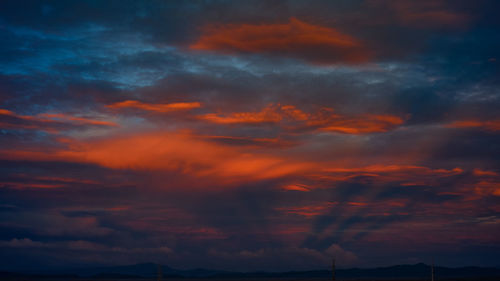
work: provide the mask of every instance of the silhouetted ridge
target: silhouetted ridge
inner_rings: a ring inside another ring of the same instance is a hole
[[[72,279],[79,277],[85,278],[110,279],[156,278],[159,265],[152,263],[142,263],[133,265],[74,269],[48,273],[22,273],[0,272],[0,279],[5,280],[23,277],[33,277],[40,278],[48,276],[59,277],[65,277]],[[188,270],[178,270],[162,264],[161,268],[164,278],[236,278],[331,278],[331,270],[325,270],[299,271],[279,272],[235,272],[212,270],[199,268]],[[421,263],[411,265],[398,265],[386,267],[372,268],[364,268],[336,269],[336,278],[340,280],[353,279],[405,279],[426,280],[430,278],[431,266]],[[497,277],[500,281],[500,269],[496,268],[474,267],[470,266],[457,268],[435,267],[435,272],[436,280],[454,278],[472,278]]]

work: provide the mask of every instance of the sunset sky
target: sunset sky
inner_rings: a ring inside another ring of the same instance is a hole
[[[179,268],[203,268],[246,271],[328,269],[333,255],[339,267],[369,267],[424,262],[447,266],[500,266],[500,2],[495,0],[378,1],[374,0],[312,1],[17,1],[1,0],[0,11],[0,270],[116,265],[156,262]]]

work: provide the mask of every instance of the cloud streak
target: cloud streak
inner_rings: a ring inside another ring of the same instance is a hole
[[[116,127],[119,125],[110,121],[105,121],[87,118],[83,117],[79,117],[61,113],[45,113],[34,115],[21,115],[17,114],[12,111],[4,109],[0,109],[0,127],[7,129],[18,129],[41,130],[52,132],[56,132],[61,129],[70,129],[74,127],[91,126]]]
[[[302,59],[320,64],[345,63],[358,63],[367,61],[370,55],[360,41],[331,27],[311,24],[292,17],[288,23],[252,24],[224,24],[205,26],[201,37],[189,47],[194,50],[214,51],[225,53],[254,53],[280,55]]]
[[[202,105],[198,102],[188,102],[168,103],[158,104],[148,103],[144,103],[139,101],[133,100],[128,100],[124,101],[118,102],[105,106],[111,109],[137,109],[159,113],[165,113],[177,111],[192,110],[190,109],[200,108]]]
[[[251,125],[280,124],[285,128],[293,130],[314,130],[347,134],[365,134],[385,132],[392,130],[396,128],[404,123],[404,119],[400,117],[392,115],[375,115],[367,114],[360,116],[345,116],[334,113],[334,109],[325,107],[313,113],[307,113],[291,105],[270,104],[261,110],[253,112],[213,113],[198,116],[198,119],[218,124],[227,125],[246,124]]]

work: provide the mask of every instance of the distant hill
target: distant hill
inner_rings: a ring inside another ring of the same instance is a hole
[[[143,278],[142,276],[134,275],[123,274],[111,273],[102,273],[92,276],[93,279],[136,279]]]
[[[23,277],[30,278],[42,278],[46,277],[76,279],[77,278],[112,279],[155,278],[157,275],[158,265],[151,263],[142,263],[133,265],[106,267],[84,268],[56,271],[58,272],[18,273],[0,272],[0,279],[5,280],[10,280]],[[326,270],[304,271],[274,272],[234,272],[203,269],[180,270],[172,268],[163,264],[161,267],[164,279],[175,278],[202,278],[225,279],[252,278],[323,278],[328,279],[331,275],[331,271]],[[429,265],[420,263],[412,265],[398,265],[386,267],[372,268],[363,268],[341,269],[336,270],[336,275],[339,280],[370,279],[389,280],[393,279],[408,280],[424,280],[429,279],[431,269]],[[446,268],[448,267],[435,267],[435,274],[436,280],[456,278],[498,278],[500,281],[500,269],[496,268],[474,267]]]
[[[60,280],[69,280],[78,279],[79,277],[78,275],[64,274],[30,274],[24,273],[10,272],[0,271],[0,280],[28,280],[39,279]]]
[[[386,267],[363,269],[359,268],[345,269],[340,269],[336,270],[336,275],[337,279],[383,279],[387,280],[394,279],[404,279],[408,280],[415,279],[430,279],[431,266],[421,263],[413,265],[399,265]],[[237,273],[228,273],[216,274],[211,277],[221,278],[227,277],[234,278],[314,278],[327,278],[331,277],[331,271],[325,270],[320,270],[316,271],[295,271],[275,273],[263,272]],[[439,267],[435,267],[435,274],[436,280],[454,278],[468,278],[491,277],[500,277],[500,269],[496,268],[470,267],[453,268]]]

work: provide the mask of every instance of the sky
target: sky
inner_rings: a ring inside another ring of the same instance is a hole
[[[336,257],[338,267],[370,267],[423,262],[447,266],[500,266],[500,25],[498,0],[372,1],[149,1],[114,0],[104,1],[4,1],[0,2],[0,241],[0,269],[7,270],[116,265],[155,262],[182,269],[201,268],[244,271],[263,270],[271,271],[329,269],[331,257]]]

